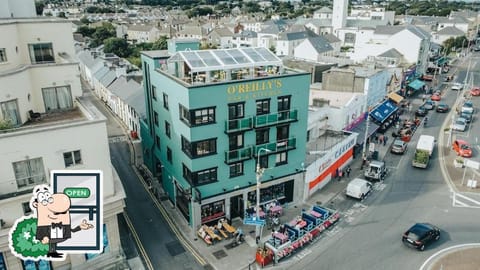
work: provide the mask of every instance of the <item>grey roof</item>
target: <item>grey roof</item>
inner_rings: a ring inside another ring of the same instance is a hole
[[[215,32],[218,36],[223,37],[232,37],[233,35],[233,34],[228,28],[224,27],[220,27],[212,30],[209,34],[209,35],[213,32]]]
[[[469,22],[469,20],[461,16],[457,16],[453,17],[439,17],[439,23],[459,23],[468,24]]]
[[[331,9],[328,7],[323,7],[320,9],[315,11],[314,13],[332,13],[332,9]]]
[[[354,19],[347,19],[346,22],[346,27],[369,27],[380,26],[384,26],[388,25],[388,21],[386,20],[372,20]]]
[[[411,32],[417,36],[422,39],[431,37],[430,36],[430,34],[424,30],[419,27],[412,25],[397,25],[393,26],[377,26],[374,32],[375,34],[384,35],[393,35],[401,31],[406,30],[410,31]]]
[[[116,80],[117,76],[116,72],[115,71],[110,69],[103,77],[99,79],[99,81],[104,87],[108,87],[112,82]]]
[[[128,80],[125,76],[119,76],[108,88],[109,90],[123,101],[133,107],[138,114],[142,116],[146,115],[145,102],[145,98],[143,88],[139,83],[132,79]]]
[[[317,35],[314,32],[307,28],[303,26],[296,25],[295,27],[291,27],[288,31],[289,32],[283,32],[279,34],[278,40],[295,40],[304,39],[308,37],[313,37]]]
[[[331,28],[331,19],[299,19],[295,24],[305,25],[309,23],[315,26],[320,27],[325,27],[330,26]]]
[[[341,40],[339,38],[332,34],[327,34],[322,36],[331,44],[332,43],[341,42]]]
[[[100,81],[103,77],[106,74],[110,71],[109,67],[105,66],[102,66],[100,69],[93,74],[93,77]]]
[[[386,51],[379,55],[378,56],[378,57],[395,58],[400,58],[404,56],[399,52],[399,51],[394,48],[393,48]]]
[[[79,61],[89,68],[93,66],[94,62],[95,59],[92,56],[90,52],[91,51],[86,50],[82,50],[77,53],[77,58],[78,56]]]
[[[259,31],[259,33],[268,34],[275,34],[275,35],[279,34],[282,30],[278,25],[268,25],[267,27]]]
[[[461,36],[465,34],[463,31],[453,26],[449,26],[442,29],[437,32],[438,35],[457,36]]]
[[[333,47],[329,44],[328,40],[321,36],[316,36],[318,37],[310,37],[306,39],[311,43],[311,44],[317,52],[317,53],[321,53],[333,50]]]
[[[257,34],[255,31],[247,30],[245,30],[241,32],[233,35],[233,37],[250,38],[257,38],[258,35]]]

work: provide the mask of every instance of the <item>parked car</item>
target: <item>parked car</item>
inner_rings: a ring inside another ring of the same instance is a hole
[[[470,90],[470,94],[473,96],[480,96],[480,87],[475,87]]]
[[[430,99],[433,101],[440,101],[441,99],[441,95],[436,93],[434,93],[431,97]]]
[[[391,149],[391,153],[402,154],[404,154],[407,148],[407,143],[404,141],[398,138],[396,138],[393,143]]]
[[[449,106],[447,104],[443,103],[439,103],[436,108],[436,112],[440,112],[444,113],[449,111]]]
[[[455,121],[452,128],[456,131],[465,131],[467,124],[466,120],[464,118],[460,117],[455,120]]]
[[[429,110],[433,110],[435,107],[435,102],[431,100],[427,100],[422,106],[426,109]]]
[[[402,242],[408,246],[422,251],[424,250],[426,245],[430,244],[430,243],[439,239],[440,237],[440,229],[437,227],[429,223],[416,223],[402,235]]]
[[[451,88],[451,90],[459,91],[463,89],[463,84],[459,83],[454,83]]]
[[[463,157],[468,157],[466,158],[472,157],[472,149],[468,142],[467,141],[458,139],[454,141],[452,145],[452,149],[456,152],[456,154]]]
[[[425,74],[420,78],[424,81],[432,81],[434,76],[429,74]]]
[[[415,116],[426,116],[428,114],[428,110],[423,107],[419,107],[415,112]]]
[[[354,178],[356,179],[351,180],[347,186],[346,190],[346,194],[347,196],[362,200],[371,192],[373,188],[372,184],[368,181],[363,179],[358,178]]]
[[[450,82],[453,78],[453,76],[451,75],[447,75],[444,79],[445,82]]]
[[[460,112],[460,117],[464,118],[468,124],[469,123],[473,120],[473,113],[466,112],[462,112],[461,114]]]
[[[464,103],[461,108],[461,112],[466,112],[473,113],[474,109],[473,107],[473,103],[471,101],[468,101],[464,102]]]

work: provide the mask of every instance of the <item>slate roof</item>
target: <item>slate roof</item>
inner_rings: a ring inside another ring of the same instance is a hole
[[[86,50],[82,50],[77,53],[77,57],[81,63],[82,62],[85,66],[89,67],[92,67],[94,63],[94,59],[91,54],[90,51]]]
[[[314,37],[310,37],[306,39],[309,41],[316,51],[316,52],[320,54],[321,53],[333,50],[333,48],[328,41],[328,40],[321,36],[318,36]]]
[[[258,35],[257,34],[255,31],[247,30],[245,30],[241,32],[233,35],[233,37],[250,38],[257,38]]]
[[[117,76],[115,70],[110,70],[109,68],[109,70],[104,76],[99,79],[99,81],[104,87],[108,87],[112,82],[116,80]]]
[[[209,35],[213,32],[217,34],[218,36],[223,37],[232,37],[233,35],[233,34],[228,28],[224,27],[220,27],[212,30],[209,34]]]
[[[138,114],[142,116],[146,116],[145,102],[145,98],[144,94],[143,87],[133,79],[127,80],[125,76],[119,76],[108,88],[109,90],[123,101],[133,107]]]
[[[259,31],[259,33],[266,34],[273,34],[277,35],[282,31],[278,25],[270,25],[265,28]]]
[[[439,23],[453,23],[468,24],[469,22],[469,20],[465,18],[460,16],[455,16],[457,17],[439,17]]]
[[[400,58],[404,56],[394,48],[393,48],[386,51],[379,55],[378,56],[378,57],[395,58]]]
[[[139,25],[131,24],[133,25],[128,25],[128,31],[132,31],[147,32],[152,31],[150,30],[154,27],[151,25]]]
[[[297,27],[293,27],[287,32],[283,32],[279,34],[278,40],[290,40],[288,41],[295,40],[304,39],[308,37],[313,37],[317,35],[314,32],[309,29],[304,27],[305,26],[300,26],[300,29],[297,24]]]
[[[299,24],[304,25],[308,23],[309,23],[315,26],[319,27],[323,27],[330,26],[331,28],[331,19],[307,19],[303,20],[296,20],[298,21],[294,24]]]
[[[442,29],[437,32],[438,35],[457,36],[461,36],[465,34],[463,31],[453,26],[449,26]]]
[[[385,26],[389,23],[385,20],[373,20],[353,19],[347,19],[346,22],[346,27],[368,27],[381,26]]]
[[[322,36],[331,44],[332,43],[341,42],[341,40],[334,35],[332,34],[327,34]]]
[[[384,25],[386,26],[377,26],[374,32],[375,34],[382,35],[393,35],[397,33],[406,29],[417,36],[422,39],[431,37],[430,36],[430,34],[424,30],[419,27],[412,25],[402,25],[388,26]]]

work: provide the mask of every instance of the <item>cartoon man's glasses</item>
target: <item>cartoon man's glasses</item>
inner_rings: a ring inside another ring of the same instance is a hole
[[[41,192],[37,194],[37,201],[43,205],[45,206],[49,203],[53,203],[54,199],[51,196],[50,192],[46,191],[47,192]]]

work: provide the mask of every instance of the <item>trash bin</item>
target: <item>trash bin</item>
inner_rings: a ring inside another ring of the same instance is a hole
[[[372,155],[372,159],[374,160],[378,160],[378,151],[377,150],[373,152]]]

